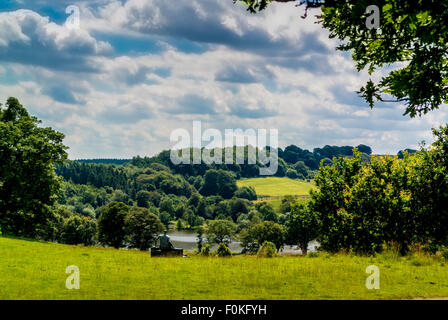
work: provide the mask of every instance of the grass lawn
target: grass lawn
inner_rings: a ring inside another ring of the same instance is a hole
[[[284,177],[263,177],[265,178],[260,178],[242,179],[237,181],[238,187],[247,186],[255,187],[254,188],[258,196],[272,196],[297,195],[304,196],[309,195],[309,191],[315,188],[314,183],[300,180],[291,179]]]
[[[149,253],[134,251],[72,246],[0,237],[0,299],[385,299],[389,298],[396,299],[420,297],[448,297],[448,267],[443,260],[420,255],[402,258],[398,258],[389,253],[374,258],[344,255],[329,255],[321,252],[317,258],[305,257],[283,256],[270,259],[239,255],[228,258],[202,257],[194,256],[190,258],[151,258]],[[379,290],[368,290],[365,286],[366,277],[365,268],[371,264],[379,266],[381,275]],[[68,265],[77,265],[80,270],[80,290],[68,290],[65,286],[67,275],[65,271]]]

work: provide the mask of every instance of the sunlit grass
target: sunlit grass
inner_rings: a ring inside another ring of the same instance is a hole
[[[240,255],[229,258],[204,257],[194,256],[190,258],[151,258],[149,253],[136,251],[72,246],[22,240],[0,237],[0,299],[385,299],[389,298],[396,299],[419,297],[435,297],[448,296],[448,268],[442,260],[422,255],[401,258],[386,254],[374,258],[345,255],[331,255],[322,252],[315,258],[305,257],[283,256],[270,259]],[[381,268],[380,290],[367,290],[365,286],[366,275],[365,270],[367,266],[373,264]],[[80,270],[80,290],[67,290],[65,284],[67,275],[65,271],[68,265],[77,265]]]
[[[238,187],[247,186],[255,187],[254,188],[257,194],[257,195],[272,196],[297,195],[306,196],[304,195],[309,195],[309,191],[315,187],[314,183],[301,180],[285,178],[286,177],[264,177],[260,178],[242,179],[237,181]]]

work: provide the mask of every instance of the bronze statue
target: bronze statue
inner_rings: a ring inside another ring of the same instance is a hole
[[[155,256],[178,255],[183,256],[183,249],[179,248],[175,248],[171,242],[169,237],[167,234],[167,230],[165,230],[163,235],[158,237],[159,243],[159,247],[152,247],[151,250],[151,256]]]

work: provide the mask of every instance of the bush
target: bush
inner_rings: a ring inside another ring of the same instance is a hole
[[[320,255],[316,252],[309,252],[307,255],[307,257],[312,258],[316,258]]]
[[[204,256],[210,256],[210,245],[207,243],[203,245],[201,250],[200,254]]]
[[[276,247],[274,243],[268,241],[264,241],[257,254],[260,257],[266,257],[270,258],[275,256],[276,254]]]
[[[222,257],[227,257],[232,255],[232,254],[230,250],[224,243],[220,243],[216,252],[217,256]]]

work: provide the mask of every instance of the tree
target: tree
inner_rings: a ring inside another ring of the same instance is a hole
[[[9,98],[4,108],[0,105],[0,224],[4,233],[33,237],[38,236],[46,237],[46,230],[55,219],[52,207],[56,200],[61,188],[61,179],[55,175],[54,164],[60,163],[68,157],[65,151],[67,147],[62,143],[64,135],[48,127],[39,127],[41,121],[29,114],[26,108],[22,106],[16,98]]]
[[[278,217],[272,205],[266,202],[261,202],[263,203],[257,203],[256,206],[257,209],[261,214],[263,218],[263,220],[267,220],[276,222],[278,221]]]
[[[300,174],[305,178],[309,177],[308,176],[308,172],[309,170],[303,161],[297,161],[294,166],[295,171]]]
[[[448,36],[447,29],[439,26],[445,26],[448,19],[448,2],[435,0],[419,1],[397,0],[376,0],[370,1],[348,0],[344,1],[334,0],[306,0],[301,2],[308,7],[322,7],[321,14],[318,18],[323,27],[330,31],[330,38],[338,38],[343,42],[337,49],[351,52],[358,71],[366,68],[371,76],[377,69],[387,65],[396,64],[398,65],[376,84],[370,79],[359,91],[372,108],[377,101],[387,102],[391,101],[405,103],[407,107],[405,113],[413,117],[437,108],[442,104],[448,102],[448,53],[447,46]],[[272,2],[290,2],[296,0],[238,0],[246,3],[250,12],[256,12],[264,9]],[[366,23],[376,17],[374,11],[367,10],[369,5],[376,5],[380,12],[379,29]],[[388,98],[391,94],[395,99]]]
[[[167,227],[168,227],[169,223],[169,222],[171,219],[171,217],[169,213],[165,211],[163,211],[159,213],[159,217],[162,223]]]
[[[228,220],[215,220],[210,222],[206,231],[208,242],[213,242],[219,244],[221,243],[228,244],[230,243],[235,232],[236,226],[232,221]]]
[[[334,158],[334,166],[321,167],[320,173],[316,178],[317,191],[311,191],[312,199],[309,204],[311,210],[317,213],[320,226],[318,240],[322,248],[329,251],[338,251],[342,249],[352,250],[359,253],[372,253],[381,251],[384,244],[397,243],[402,253],[406,252],[408,247],[416,240],[419,215],[417,210],[411,210],[413,195],[410,188],[413,171],[412,166],[413,159],[407,158],[402,160],[386,156],[381,158],[373,157],[370,165],[362,163],[360,153],[356,150],[353,159],[341,158]]]
[[[258,223],[252,223],[241,231],[240,234],[241,243],[243,247],[243,251],[248,252],[257,252],[261,245],[266,241],[274,243],[277,249],[280,250],[284,244],[285,236],[285,232],[284,227],[272,221],[265,221]]]
[[[198,226],[196,229],[197,233],[197,241],[198,253],[201,253],[203,245],[203,240],[204,228],[202,226]]]
[[[292,207],[296,202],[297,204],[296,198],[295,200],[294,196],[289,195],[285,195],[281,201],[280,208],[280,212],[284,214],[291,212]]]
[[[234,222],[236,222],[238,218],[241,214],[247,214],[250,210],[251,203],[250,201],[245,199],[234,198],[230,200],[229,201],[230,211],[230,215]]]
[[[291,179],[295,179],[299,178],[299,175],[298,175],[296,170],[288,168],[286,172],[286,176]],[[302,177],[303,179],[303,176]]]
[[[122,244],[126,234],[125,229],[125,219],[130,208],[125,204],[121,202],[116,202],[111,202],[105,207],[102,210],[98,220],[99,238],[100,242],[118,249]]]
[[[95,239],[97,232],[97,223],[95,219],[80,216],[78,215],[72,215],[71,217],[67,218],[64,222],[60,235],[61,242],[74,245],[77,244],[83,244],[89,246],[95,244]]]
[[[142,191],[137,192],[136,197],[137,202],[137,206],[145,208],[149,208],[149,204],[151,197],[151,193],[145,190],[140,190]]]
[[[129,211],[125,219],[125,227],[126,237],[129,241],[130,247],[144,251],[149,249],[156,241],[158,236],[165,228],[158,216],[151,212],[147,208],[137,207],[132,207]]]
[[[218,195],[222,196],[225,199],[231,199],[237,189],[236,181],[232,174],[223,170],[207,170],[204,177],[204,181],[200,190],[199,191],[203,196]]]
[[[423,145],[419,152],[412,154],[406,152],[402,155],[405,160],[410,158],[414,160],[409,161],[412,165],[407,171],[411,186],[411,212],[415,212],[419,219],[416,223],[418,232],[418,238],[421,242],[426,243],[431,251],[436,251],[441,246],[448,246],[448,207],[446,204],[448,202],[448,125],[433,129],[433,133],[435,140],[428,150]]]
[[[251,200],[249,201],[257,200],[257,195],[254,188],[252,187],[242,186],[244,187],[239,188],[235,193],[235,197],[244,199]]]
[[[308,243],[316,238],[318,234],[319,226],[318,219],[314,212],[310,210],[308,206],[306,205],[296,203],[292,207],[286,223],[286,243],[293,245],[298,245],[302,252],[306,256],[308,248]]]

